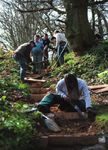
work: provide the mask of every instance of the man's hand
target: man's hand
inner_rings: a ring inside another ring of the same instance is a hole
[[[94,122],[96,117],[96,111],[92,109],[94,108],[89,107],[88,109],[87,107],[88,120]]]

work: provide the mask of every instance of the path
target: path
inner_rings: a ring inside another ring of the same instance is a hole
[[[60,126],[61,130],[61,132],[59,133],[53,133],[47,130],[41,130],[41,126],[40,128],[40,132],[39,134],[41,135],[40,144],[41,149],[51,150],[82,150],[83,147],[94,146],[97,144],[99,144],[98,139],[99,138],[96,134],[95,129],[92,129],[92,122],[91,124],[87,121],[84,120],[76,113],[57,111],[59,110],[53,107],[52,106],[52,110],[55,115],[55,119]],[[41,77],[40,76],[40,75],[33,76],[33,74],[30,78],[29,76],[26,81],[28,81],[30,86],[30,92],[31,98],[33,103],[38,103],[46,94],[46,93],[50,91],[50,87],[46,88],[45,89],[44,84],[47,82],[46,79],[36,79]],[[91,86],[89,88],[92,90],[97,88],[99,87],[95,87]],[[103,86],[102,87],[103,89]],[[72,148],[73,146],[73,149]]]

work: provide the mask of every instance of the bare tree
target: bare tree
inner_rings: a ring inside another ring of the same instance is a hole
[[[6,5],[5,10],[6,11],[1,13],[1,19],[0,17],[1,26],[5,31],[5,37],[3,38],[9,42],[11,46],[15,48],[16,46],[33,38],[33,35],[37,33],[39,34],[43,34],[48,31],[51,35],[55,29],[59,29],[64,30],[65,28],[67,38],[72,49],[80,55],[81,54],[85,51],[92,46],[93,46],[95,38],[94,35],[96,28],[96,22],[95,14],[97,14],[96,10],[95,12],[95,7],[96,9],[98,5],[103,5],[107,0],[76,0],[15,0],[8,2],[4,0],[2,0],[5,4]],[[88,8],[92,8],[93,15],[92,16],[92,27],[89,22],[87,12],[88,14]],[[107,21],[105,16],[102,12],[101,9],[97,9],[99,10],[98,15],[102,16],[101,17],[101,21],[104,20],[104,23],[107,29]],[[7,22],[5,21],[8,20]]]

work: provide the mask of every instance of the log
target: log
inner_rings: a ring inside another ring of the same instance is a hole
[[[105,85],[94,85],[88,86],[90,90],[91,89],[92,90],[99,89],[103,88],[108,87],[108,84],[103,84]]]
[[[70,120],[83,119],[80,115],[79,117],[79,114],[76,112],[69,112],[59,111],[61,112],[56,112],[54,113],[55,117],[55,118],[59,118],[60,119],[61,118],[65,120]]]
[[[77,135],[78,134],[73,135],[69,135],[63,134],[65,135],[59,135],[55,134],[57,135],[51,135],[51,133],[48,137],[48,144],[52,146],[52,147],[56,147],[55,149],[60,150],[64,149],[62,148],[64,147],[69,150],[75,146],[76,145],[86,146],[90,145],[89,146],[98,144],[99,143],[98,140],[99,137],[96,135],[94,134],[93,136],[92,134],[90,135],[85,134],[85,136],[82,132],[79,136],[79,134]],[[61,149],[59,148],[62,147]]]
[[[98,94],[99,93],[101,93],[108,92],[108,87],[106,87],[96,90],[93,91]]]
[[[29,77],[30,78],[25,78],[25,81],[32,82],[36,82],[34,83],[40,82],[45,83],[46,81],[47,80],[42,80],[36,79]]]

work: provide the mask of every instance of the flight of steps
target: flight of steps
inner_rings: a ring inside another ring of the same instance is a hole
[[[42,136],[39,140],[40,149],[43,150],[81,150],[86,147],[88,149],[84,149],[85,150],[89,150],[89,147],[92,147],[93,150],[98,150],[99,148],[96,149],[96,146],[100,146],[98,139],[99,138],[98,136],[94,134],[95,135],[79,135],[81,136],[75,135],[71,135],[63,134],[60,135],[56,133],[55,134],[51,134],[46,136]],[[44,85],[46,81],[46,80],[41,79],[37,79],[39,77],[39,74],[36,79],[37,76],[32,76],[27,78],[26,81],[29,83],[30,87],[30,96],[33,102],[34,103],[38,103],[50,90],[50,88],[45,88]],[[57,117],[55,118],[61,118],[67,121],[68,120],[73,120],[75,119],[79,120],[81,119],[78,113],[66,112],[62,112],[62,111],[60,112],[56,112],[53,114]],[[105,146],[103,146],[102,150],[104,150],[108,142],[108,139],[105,144]]]
[[[30,98],[33,102],[34,103],[39,102],[50,90],[50,88],[45,88],[44,85],[46,81],[46,80],[41,79],[36,79],[37,76],[37,78],[40,76],[38,75],[36,76],[31,77],[33,76],[29,77],[28,77],[24,80],[29,84],[30,88]]]

